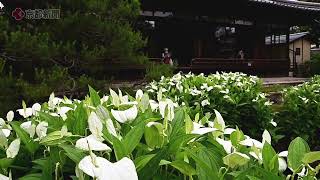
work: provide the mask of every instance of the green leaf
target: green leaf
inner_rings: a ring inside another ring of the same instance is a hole
[[[215,179],[219,179],[218,175],[219,171],[218,167],[221,167],[221,160],[220,153],[219,153],[211,148],[203,147],[191,150],[187,150],[188,155],[195,161],[196,165],[196,169],[198,176],[200,180],[204,179],[208,180]]]
[[[64,125],[64,121],[61,118],[52,116],[50,114],[42,112],[38,112],[39,114],[39,118],[40,116],[41,121],[44,121],[48,123],[48,127],[49,127],[51,128],[49,129],[60,130],[63,125]]]
[[[112,139],[113,143],[113,147],[117,161],[121,160],[124,157],[128,154],[127,152],[129,151],[127,150],[125,145],[116,137],[113,137],[112,135],[113,141]]]
[[[60,144],[61,144],[66,141],[62,140],[63,136],[61,132],[62,131],[55,131],[50,133],[40,141],[40,145],[41,144],[48,146],[54,146]]]
[[[233,168],[245,165],[246,164],[250,161],[250,157],[249,157],[246,155],[241,153],[235,152],[231,154],[229,154],[223,158],[223,160],[224,164],[225,164],[230,167]]]
[[[77,105],[77,107],[74,112],[73,116],[68,118],[66,121],[67,121],[67,126],[69,131],[70,130],[72,133],[73,134],[84,136],[86,135],[86,130],[88,126],[88,116],[85,108],[84,107],[83,103],[81,103]]]
[[[149,107],[149,98],[148,94],[145,93],[142,97],[141,100],[140,104],[139,102],[139,108],[143,111],[141,112],[145,112]]]
[[[36,173],[32,174],[29,174],[24,176],[18,179],[21,180],[41,180],[42,178],[42,174],[40,173]]]
[[[174,118],[172,122],[172,130],[170,135],[170,139],[171,139],[178,135],[180,131],[184,132],[184,125],[185,113],[183,109],[181,108],[175,112],[175,114]]]
[[[134,163],[138,172],[153,158],[156,154],[150,154],[148,155],[140,156],[134,160]]]
[[[233,146],[238,146],[238,143],[243,140],[245,139],[245,137],[242,131],[239,130],[237,126],[236,131],[232,132],[230,136],[230,140],[231,140]]]
[[[303,163],[308,164],[318,161],[320,161],[320,151],[315,151],[317,152],[310,152],[305,154],[302,160]]]
[[[178,160],[176,161],[172,161],[174,162],[170,163],[170,165],[178,170],[183,174],[188,175],[186,176],[191,176],[196,174],[196,170],[189,164],[184,161]]]
[[[14,159],[10,158],[3,158],[1,159],[0,160],[0,168],[4,168],[5,169],[9,167],[14,161]]]
[[[149,147],[153,149],[157,147],[161,147],[164,141],[164,137],[162,131],[163,133],[163,125],[159,123],[156,123],[149,127],[147,126],[145,129],[144,135],[146,143]]]
[[[26,148],[29,152],[33,154],[33,152],[34,154],[39,147],[39,144],[37,142],[33,141],[34,140],[30,138],[29,134],[26,133],[28,132],[26,132],[21,128],[20,127],[20,123],[18,122],[12,122],[10,123],[13,129],[19,137],[24,144]]]
[[[276,152],[271,145],[267,142],[265,142],[262,151],[263,165],[265,169],[273,172],[277,173],[279,168],[278,159],[277,153]],[[276,160],[273,159],[276,157]]]
[[[296,172],[303,163],[302,160],[305,154],[311,151],[306,141],[299,137],[298,137],[292,141],[289,146],[288,151],[288,158],[287,156],[288,162],[288,166],[294,170]]]
[[[53,176],[52,175],[54,171],[54,166],[50,158],[48,157],[46,158],[39,159],[32,161],[36,164],[40,165],[41,169],[42,175],[41,179],[53,179]]]
[[[77,164],[83,159],[86,155],[85,151],[78,149],[73,146],[69,145],[60,145],[58,146],[65,150],[67,156],[73,161]]]
[[[145,127],[146,126],[145,122],[140,122],[138,125],[133,127],[126,135],[123,140],[123,143],[126,148],[126,155],[130,154],[136,147],[139,143],[144,133]]]
[[[90,98],[93,105],[95,107],[99,106],[101,103],[100,97],[96,91],[90,86],[89,87]]]
[[[139,179],[142,180],[148,180],[155,175],[159,168],[159,164],[162,159],[166,159],[167,153],[167,148],[165,147],[158,152],[157,152],[155,156],[151,158],[151,159],[138,173]]]
[[[193,126],[193,122],[188,114],[186,112],[185,117],[185,124],[186,128],[184,129],[186,129],[186,133],[189,134],[191,133],[194,127]]]

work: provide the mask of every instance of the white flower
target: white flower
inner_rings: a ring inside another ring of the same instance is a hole
[[[115,163],[112,163],[106,159],[105,159],[101,157],[96,157],[93,153],[89,156],[87,156],[82,159],[79,164],[79,169],[83,171],[86,174],[98,180],[109,180],[107,179],[114,180],[138,180],[138,176],[137,175],[135,166],[132,160],[131,160],[127,158],[126,157]]]
[[[17,153],[18,154],[20,147],[20,140],[19,138],[17,139],[12,142],[11,143],[6,151],[7,158],[12,158],[16,157]]]
[[[7,114],[6,119],[7,117],[7,121],[11,122],[13,120],[14,116],[14,112],[13,111],[9,111]]]
[[[109,133],[116,137],[117,137],[116,129],[115,128],[112,120],[111,119],[107,119],[106,122],[106,126]]]
[[[102,132],[103,128],[103,125],[101,121],[98,116],[97,116],[95,112],[91,112],[91,113],[88,119],[88,124],[90,132],[98,139],[102,139],[101,138],[103,134]]]
[[[263,104],[266,106],[271,106],[273,103],[269,101],[267,101]]]
[[[115,110],[113,110],[112,108],[111,113],[116,120],[121,123],[125,123],[133,121],[137,116],[138,112],[137,106],[135,105],[133,106],[132,107],[128,109],[123,111]]]
[[[173,120],[174,116],[174,104],[172,100],[168,99],[167,99],[163,101],[160,101],[159,104],[159,109],[160,113],[163,118],[168,118],[169,121]]]
[[[201,102],[202,107],[207,106],[205,105],[210,105],[210,103],[208,99],[204,100]]]
[[[33,115],[37,115],[38,113],[41,109],[41,105],[39,103],[35,103],[32,107],[32,113]]]
[[[21,128],[27,132],[30,136],[32,138],[34,137],[36,129],[36,125],[32,124],[32,122],[30,121],[29,121],[22,123],[20,126]]]
[[[55,97],[54,93],[52,93],[49,98],[48,104],[49,108],[53,109],[63,101],[63,100],[57,97]]]
[[[231,153],[232,149],[232,145],[231,141],[227,141],[220,138],[216,138],[216,140],[219,144],[223,146],[224,150],[229,154]]]
[[[19,114],[25,118],[27,118],[31,116],[32,116],[33,112],[32,108],[27,108],[23,109],[19,109],[17,110]]]
[[[76,141],[76,145],[74,146],[76,147],[83,150],[88,151],[111,151],[111,148],[107,145],[101,142],[93,135],[89,135],[89,136],[80,139]]]
[[[39,123],[36,128],[36,133],[39,139],[37,140],[40,140],[46,136],[47,134],[48,123],[44,121],[43,121]]]

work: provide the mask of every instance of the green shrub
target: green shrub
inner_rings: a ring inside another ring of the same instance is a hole
[[[307,143],[299,137],[292,141],[287,151],[279,153],[271,146],[272,140],[270,134],[265,130],[259,140],[252,139],[240,130],[227,127],[219,111],[213,111],[214,117],[199,121],[189,117],[185,107],[176,107],[174,102],[169,99],[162,98],[158,101],[149,99],[148,95],[139,90],[135,98],[122,95],[120,90],[118,94],[110,89],[110,96],[100,97],[98,93],[90,87],[90,94],[83,101],[56,97],[52,94],[47,102],[41,105],[35,104],[29,107],[24,104],[22,109],[18,110],[20,117],[15,116],[13,112],[9,112],[5,118],[1,119],[0,134],[1,139],[0,144],[0,177],[7,180],[9,175],[13,179],[92,179],[103,180],[108,179],[117,180],[158,179],[270,179],[316,179],[320,166],[314,163],[320,159],[320,152],[311,152]]]
[[[146,76],[145,74],[146,79],[150,81],[155,80],[161,80],[159,79],[163,76],[166,77],[172,77],[172,76],[174,72],[174,67],[170,66],[171,65],[157,63],[153,62],[149,62],[146,68]]]
[[[280,134],[284,134],[288,137],[300,136],[307,140],[313,146],[317,146],[320,148],[319,140],[320,134],[320,76],[314,76],[311,81],[298,86],[289,88],[284,91],[284,103],[282,109],[277,118],[280,124],[279,125],[284,128],[282,133]]]
[[[184,75],[179,73],[171,78],[161,78],[160,82],[155,81],[149,84],[146,89],[149,91],[154,98],[158,96],[158,91],[161,91],[161,95],[172,99],[176,101],[180,104],[186,105],[191,107],[191,113],[194,118],[198,112],[204,113],[211,112],[215,109],[219,111],[224,117],[228,125],[237,126],[247,131],[251,135],[256,136],[265,128],[269,125],[273,115],[270,107],[271,103],[267,99],[265,94],[261,93],[262,89],[262,82],[256,77],[247,75],[240,73],[231,73],[213,74],[206,76],[202,74],[199,75],[189,74]]]
[[[305,74],[309,76],[314,76],[312,75],[320,74],[320,53],[316,54],[313,54],[311,57],[310,61],[307,61],[305,64],[305,72],[306,70]]]

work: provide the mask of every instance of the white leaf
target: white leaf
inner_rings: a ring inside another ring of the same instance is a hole
[[[31,121],[29,121],[22,123],[20,126],[21,128],[27,132],[30,136],[32,138],[34,137],[36,129],[36,126],[34,124],[33,125]]]
[[[149,103],[152,111],[155,111],[159,106],[159,105],[156,101],[152,100],[149,100]]]
[[[25,109],[19,109],[17,110],[19,114],[25,118],[27,118],[31,116],[32,116],[33,110],[32,112],[32,108],[27,108]]]
[[[284,172],[287,168],[287,164],[285,160],[284,159],[279,157],[278,159],[279,165],[279,170],[280,172]]]
[[[279,153],[279,157],[287,157],[288,155],[288,151],[283,151]]]
[[[239,142],[239,144],[246,146],[252,147],[253,146],[257,147],[257,148],[261,149],[263,148],[263,144],[260,142],[254,139],[248,138],[244,140]]]
[[[6,126],[6,121],[5,123],[4,119],[0,118],[0,127],[4,126],[5,124]]]
[[[106,126],[108,130],[109,133],[116,137],[117,135],[116,130],[113,123],[111,119],[107,119],[106,122]]]
[[[220,113],[216,110],[214,110],[216,117],[214,121],[214,125],[215,123],[214,127],[222,131],[224,131],[225,127],[225,123]]]
[[[0,180],[10,180],[9,177],[5,176],[2,174],[0,174]]]
[[[46,136],[47,134],[48,123],[44,121],[40,122],[36,127],[36,133],[39,138],[39,140],[40,140]]]
[[[101,142],[97,139],[96,139],[94,135],[90,135],[90,136],[83,138],[80,139],[76,141],[76,147],[83,150],[88,151],[92,150],[93,151],[111,151],[111,148],[107,145]]]
[[[265,142],[269,142],[267,143],[271,144],[271,137],[270,133],[266,130],[265,129],[262,135],[263,140],[262,141],[263,145]]]
[[[200,129],[195,129],[190,132],[193,134],[197,134],[202,135],[212,132],[219,130],[215,128],[198,128]]]
[[[8,129],[1,129],[3,133],[5,136],[5,137],[9,137],[11,133],[12,132]]]
[[[143,96],[144,95],[142,90],[140,88],[136,93],[135,98],[137,99],[135,100],[140,100]]]
[[[112,108],[111,113],[116,120],[121,123],[125,123],[133,121],[137,116],[138,112],[137,106],[135,104],[134,106],[128,109],[123,111],[115,110],[113,110]]]
[[[6,119],[7,117],[7,121],[11,122],[13,120],[14,116],[14,112],[13,111],[9,111],[7,114]]]
[[[13,158],[18,154],[20,147],[20,140],[19,138],[17,139],[12,142],[11,143],[6,151],[7,158]]]
[[[32,111],[33,115],[37,115],[37,114],[41,109],[41,105],[39,103],[35,103],[32,107]]]
[[[222,145],[225,150],[228,154],[230,154],[232,150],[232,145],[231,141],[227,141],[219,138],[216,138],[216,141],[221,145]]]
[[[233,132],[237,130],[233,128],[226,128],[224,131],[225,136],[226,135],[229,135],[233,133]]]
[[[109,180],[107,179],[114,180],[138,180],[138,176],[137,175],[135,166],[132,160],[131,160],[127,158],[126,157],[115,163],[112,163],[105,159],[101,157],[96,157],[96,156],[92,154],[91,156],[87,156],[80,161],[79,165],[79,169],[80,169],[85,173],[90,176],[97,179],[98,180]]]
[[[101,121],[98,116],[97,116],[95,112],[91,112],[91,113],[88,119],[88,123],[90,132],[97,138],[100,139],[102,135],[103,125]]]

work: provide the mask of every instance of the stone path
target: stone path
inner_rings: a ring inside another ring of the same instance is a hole
[[[303,83],[309,80],[309,78],[304,78],[288,77],[275,77],[273,78],[262,78],[264,86],[265,85],[269,85],[282,84],[287,85],[285,84],[290,85],[295,85]]]

